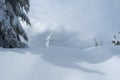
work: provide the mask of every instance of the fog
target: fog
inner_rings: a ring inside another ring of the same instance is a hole
[[[61,45],[63,42],[61,36],[70,37],[63,40],[65,41],[65,42],[72,39],[77,39],[72,42],[73,41],[68,41],[72,43],[68,43],[70,44],[74,44],[73,43],[77,44],[78,42],[81,43],[80,41],[83,40],[81,41],[93,42],[94,44],[94,39],[96,38],[100,41],[106,43],[104,44],[109,44],[112,38],[113,38],[113,34],[117,34],[120,30],[120,25],[119,27],[120,21],[119,23],[120,15],[120,4],[119,0],[73,0],[35,0],[37,1],[31,0],[31,6],[30,17],[32,25],[32,28],[27,28],[28,33],[31,37],[31,35],[38,39],[38,34],[39,35],[45,36],[43,35],[46,34],[50,32],[54,32],[54,34],[61,34],[65,33],[70,35],[55,35],[60,37],[58,38],[61,38],[56,40],[61,40]],[[39,39],[41,39],[40,36],[39,37]],[[89,40],[91,41],[86,41]],[[74,37],[73,35],[74,33]],[[37,37],[35,37],[36,35]],[[33,41],[32,39],[31,41]],[[65,44],[67,43],[63,43]],[[56,42],[57,44],[57,41]],[[60,41],[59,42],[60,44]]]

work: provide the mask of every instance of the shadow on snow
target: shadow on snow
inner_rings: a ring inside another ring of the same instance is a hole
[[[120,51],[117,50],[120,50],[114,47],[104,47],[90,48],[85,50],[81,50],[69,48],[64,48],[54,47],[50,47],[48,48],[42,48],[32,49],[34,48],[28,49],[17,49],[14,51],[14,49],[9,51],[15,52],[25,54],[25,52],[29,52],[37,55],[40,55],[42,58],[43,59],[48,62],[54,65],[66,68],[76,69],[84,72],[91,73],[97,73],[103,75],[105,75],[105,73],[99,71],[86,68],[81,65],[80,65],[76,63],[85,62],[92,64],[102,63],[108,60],[114,56],[116,56],[120,54],[118,53],[114,53],[116,52],[120,52]],[[4,49],[3,50],[4,52]]]

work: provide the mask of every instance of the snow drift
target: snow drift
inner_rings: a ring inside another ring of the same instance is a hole
[[[39,79],[46,80],[81,80],[79,79],[86,80],[94,80],[92,79],[99,80],[111,80],[115,79],[118,80],[120,79],[118,74],[120,73],[119,70],[120,65],[119,64],[119,47],[95,47],[83,50],[75,49],[71,48],[59,47],[50,46],[52,47],[44,48],[46,47],[40,48],[21,49],[16,49],[10,50],[12,49],[0,49],[0,72],[0,80],[34,80],[41,80]]]

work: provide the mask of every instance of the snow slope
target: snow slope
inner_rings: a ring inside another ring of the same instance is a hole
[[[31,10],[30,17],[32,24],[32,28],[24,27],[27,32],[29,36],[29,40],[30,48],[26,49],[6,49],[0,48],[0,80],[120,80],[120,75],[119,77],[120,71],[120,50],[118,45],[118,47],[112,46],[111,41],[113,37],[113,34],[117,34],[117,36],[119,36],[118,31],[119,33],[119,18],[120,20],[119,0],[84,0],[37,0],[37,2],[33,0],[31,0]],[[49,48],[45,48],[44,45],[46,38],[52,31],[54,33],[53,37],[53,41]],[[103,46],[96,47],[92,47],[94,46],[94,39],[97,38],[98,43],[103,42]]]
[[[0,49],[0,80],[120,80],[119,73],[120,75],[120,60],[119,56],[120,52],[119,47],[112,47],[108,46],[102,47],[96,47],[90,48],[83,50],[76,49],[72,48],[60,47],[51,46],[47,48],[43,47],[36,48],[22,49]]]

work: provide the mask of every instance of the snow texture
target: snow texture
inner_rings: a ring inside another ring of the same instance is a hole
[[[53,46],[46,48],[45,47],[41,48],[20,49],[5,49],[1,48],[0,51],[0,80],[34,80],[58,80],[94,80],[114,80],[112,79],[118,80],[120,79],[119,74],[120,74],[119,69],[120,65],[119,58],[120,53],[119,47],[109,46],[99,47],[95,47],[83,50],[75,49],[71,48],[59,47],[51,47]]]

